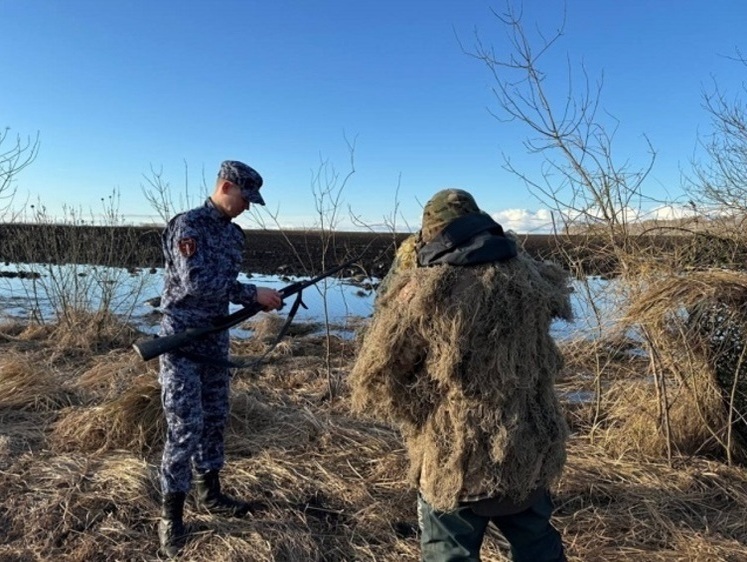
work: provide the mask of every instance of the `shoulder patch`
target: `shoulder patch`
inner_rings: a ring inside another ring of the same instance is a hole
[[[179,252],[184,256],[188,258],[192,256],[196,253],[197,246],[195,238],[183,238],[178,241]]]

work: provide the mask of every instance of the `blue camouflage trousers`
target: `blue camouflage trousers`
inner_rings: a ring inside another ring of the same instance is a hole
[[[161,467],[161,493],[188,492],[191,486],[192,468],[201,473],[222,468],[224,464],[224,431],[229,411],[229,392],[230,374],[227,368],[196,361],[178,352],[163,354],[160,359],[159,381],[161,385],[161,397],[167,428]],[[228,354],[228,333],[224,332],[201,340],[185,348],[184,352],[208,358],[218,358],[226,361]]]

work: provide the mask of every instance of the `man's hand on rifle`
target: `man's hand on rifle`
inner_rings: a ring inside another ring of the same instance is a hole
[[[257,287],[257,303],[262,306],[263,310],[267,311],[280,309],[283,303],[280,293],[274,289],[263,287]]]

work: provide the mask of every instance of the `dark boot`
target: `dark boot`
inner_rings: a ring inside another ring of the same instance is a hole
[[[210,471],[202,474],[197,474],[195,479],[197,498],[198,504],[205,508],[211,513],[215,515],[221,515],[231,517],[244,517],[251,509],[251,504],[237,499],[222,493],[221,490],[218,471]]]
[[[158,532],[161,550],[163,554],[171,558],[175,557],[184,544],[186,536],[186,529],[183,522],[183,515],[186,493],[167,493],[163,495],[161,517],[158,528]]]

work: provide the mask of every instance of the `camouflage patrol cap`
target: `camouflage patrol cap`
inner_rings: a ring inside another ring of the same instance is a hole
[[[445,189],[435,194],[424,206],[421,230],[421,238],[424,243],[430,242],[440,232],[454,220],[463,216],[471,214],[476,214],[481,212],[471,194],[461,189]]]
[[[259,190],[263,183],[261,175],[249,166],[239,161],[228,160],[221,163],[218,178],[232,182],[240,188],[243,197],[249,202],[261,205],[265,205],[265,201],[260,194]]]

